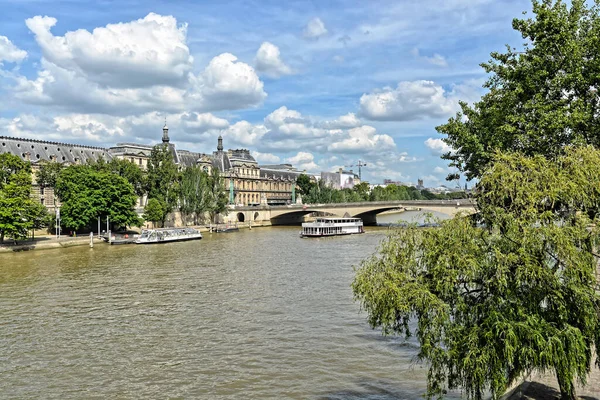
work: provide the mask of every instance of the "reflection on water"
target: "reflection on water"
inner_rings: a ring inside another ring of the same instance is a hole
[[[387,229],[369,227],[366,234],[322,239],[299,239],[297,226],[246,230],[225,235],[207,234],[202,241],[143,246],[100,246],[0,255],[0,398],[36,399],[175,398],[231,399],[235,398],[354,399],[418,399],[425,390],[425,369],[415,362],[416,342],[383,336],[369,328],[351,293],[352,267],[374,251]]]

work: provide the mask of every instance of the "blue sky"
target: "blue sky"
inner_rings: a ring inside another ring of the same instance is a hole
[[[447,150],[434,128],[455,114],[458,100],[476,101],[483,92],[484,72],[479,66],[494,51],[503,51],[505,43],[518,47],[523,41],[511,27],[511,20],[532,8],[529,0],[315,1],[142,1],[0,0],[0,82],[2,135],[105,146],[123,142],[157,143],[160,139],[165,117],[177,147],[202,152],[212,152],[221,133],[227,148],[249,148],[260,163],[288,162],[315,174],[364,161],[363,178],[375,184],[386,178],[415,183],[421,177],[429,187],[442,183],[449,170],[439,154]]]

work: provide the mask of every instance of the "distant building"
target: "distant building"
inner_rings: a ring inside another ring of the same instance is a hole
[[[423,183],[423,179],[418,179],[416,188],[420,190],[421,190],[425,188]]]
[[[296,201],[295,190],[296,179],[304,171],[298,171],[290,164],[270,165],[260,166],[247,149],[224,150],[222,136],[218,138],[217,150],[210,154],[175,149],[175,144],[170,142],[168,126],[164,124],[162,136],[162,144],[168,147],[175,163],[181,170],[198,164],[205,171],[210,173],[213,168],[217,168],[225,180],[226,189],[229,195],[230,204],[253,205],[263,204],[268,205],[288,204]],[[101,158],[107,161],[116,158],[127,160],[134,163],[143,169],[147,168],[153,146],[148,144],[130,143],[119,143],[115,146],[108,148],[0,136],[0,153],[11,153],[32,164],[34,186],[32,194],[51,210],[56,205],[52,188],[41,188],[36,184],[35,175],[42,161],[54,161],[68,165],[83,164],[96,161]],[[145,195],[138,200],[137,206],[142,209],[148,200]]]
[[[351,171],[345,171],[341,168],[336,172],[321,172],[321,179],[325,182],[327,186],[339,190],[348,188],[352,189],[356,185],[360,183],[359,177]]]

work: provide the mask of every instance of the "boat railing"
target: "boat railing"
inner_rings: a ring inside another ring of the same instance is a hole
[[[362,226],[364,222],[360,221],[354,221],[356,222],[337,223],[329,222],[331,223],[317,222],[307,223],[303,224],[303,226],[310,227],[332,227],[337,226],[337,227],[358,226]]]

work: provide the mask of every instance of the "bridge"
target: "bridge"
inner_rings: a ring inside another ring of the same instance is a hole
[[[469,198],[459,200],[412,200],[375,202],[341,203],[295,205],[279,206],[235,206],[230,209],[227,219],[239,222],[248,222],[252,221],[264,223],[268,222],[273,225],[296,225],[303,222],[305,215],[316,212],[328,215],[341,217],[347,214],[353,217],[361,217],[365,225],[376,225],[376,214],[388,211],[419,210],[425,212],[436,212],[452,216],[461,212],[470,214],[475,212],[475,202]]]

